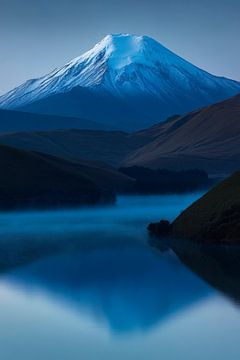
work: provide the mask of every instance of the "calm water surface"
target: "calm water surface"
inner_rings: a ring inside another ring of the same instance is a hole
[[[119,360],[145,359],[182,360],[215,359],[238,360],[240,355],[240,315],[239,300],[240,276],[237,253],[220,254],[176,246],[157,249],[150,246],[146,230],[148,222],[165,218],[172,219],[201,194],[176,196],[132,197],[120,197],[115,206],[100,208],[45,212],[0,214],[0,355],[2,360]]]

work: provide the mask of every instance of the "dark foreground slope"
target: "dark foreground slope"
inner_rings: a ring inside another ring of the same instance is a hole
[[[90,176],[90,168],[88,173],[81,167],[76,166],[72,163],[67,161],[37,153],[29,152],[16,149],[1,145],[0,148],[0,164],[1,168],[0,185],[0,210],[28,208],[26,209],[37,208],[44,208],[66,206],[77,206],[83,204],[95,204],[101,202],[113,202],[114,196],[107,186],[108,178],[106,182],[104,178],[104,173],[97,177],[99,171],[95,170],[95,182]],[[98,179],[100,184],[96,184]]]
[[[129,155],[124,161],[124,166],[132,166],[136,165],[154,168],[166,168],[174,170],[179,170],[195,168],[202,169],[212,174],[228,174],[240,168],[240,94],[230,99],[213,105],[198,111],[193,112],[181,117],[176,118],[156,126],[152,128],[152,134],[155,133],[155,139]]]
[[[170,235],[174,237],[189,239],[205,243],[240,243],[240,172],[237,172],[219,184],[185,210],[174,220],[172,224],[168,224],[166,221],[162,221],[158,224],[153,224],[149,225],[149,230],[161,236]]]

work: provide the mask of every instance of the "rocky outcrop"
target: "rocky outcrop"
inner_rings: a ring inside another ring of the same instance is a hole
[[[148,228],[149,233],[154,235],[154,234],[158,236],[163,236],[165,237],[170,235],[171,233],[172,227],[171,223],[167,220],[161,220],[157,223],[151,223],[149,224],[147,230]]]

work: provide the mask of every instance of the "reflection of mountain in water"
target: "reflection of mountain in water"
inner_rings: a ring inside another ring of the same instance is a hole
[[[169,219],[175,218],[178,213],[197,198],[198,194],[191,195],[142,197],[120,197],[116,206],[103,207],[86,209],[46,212],[6,214],[0,214],[0,280],[7,281],[10,286],[17,285],[19,290],[24,291],[27,296],[36,290],[36,296],[42,292],[57,304],[79,311],[80,315],[88,313],[91,318],[102,326],[106,323],[114,332],[123,332],[149,329],[170,315],[182,310],[211,293],[209,287],[185,267],[180,262],[174,254],[170,253],[159,254],[146,245],[147,239],[146,227],[148,222],[168,214]]]
[[[184,308],[206,296],[211,292],[207,286],[178,262],[174,256],[164,255],[160,257],[142,243],[134,246],[125,246],[118,248],[110,247],[103,249],[88,249],[44,259],[23,267],[15,269],[3,276],[4,279],[24,288],[26,292],[33,289],[42,291],[52,298],[78,310],[86,312],[99,321],[108,324],[113,331],[120,332],[139,330],[146,330],[155,325],[168,316]]]

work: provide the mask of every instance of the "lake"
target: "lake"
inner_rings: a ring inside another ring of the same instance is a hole
[[[239,305],[240,279],[238,250],[218,252],[189,245],[174,245],[153,247],[145,229],[149,222],[165,218],[171,220],[190,203],[200,197],[200,193],[191,194],[162,196],[120,196],[115,205],[92,208],[45,212],[1,213],[0,218],[0,351],[2,360],[119,360],[145,359],[182,360],[201,359],[235,360],[239,358],[240,309]]]

